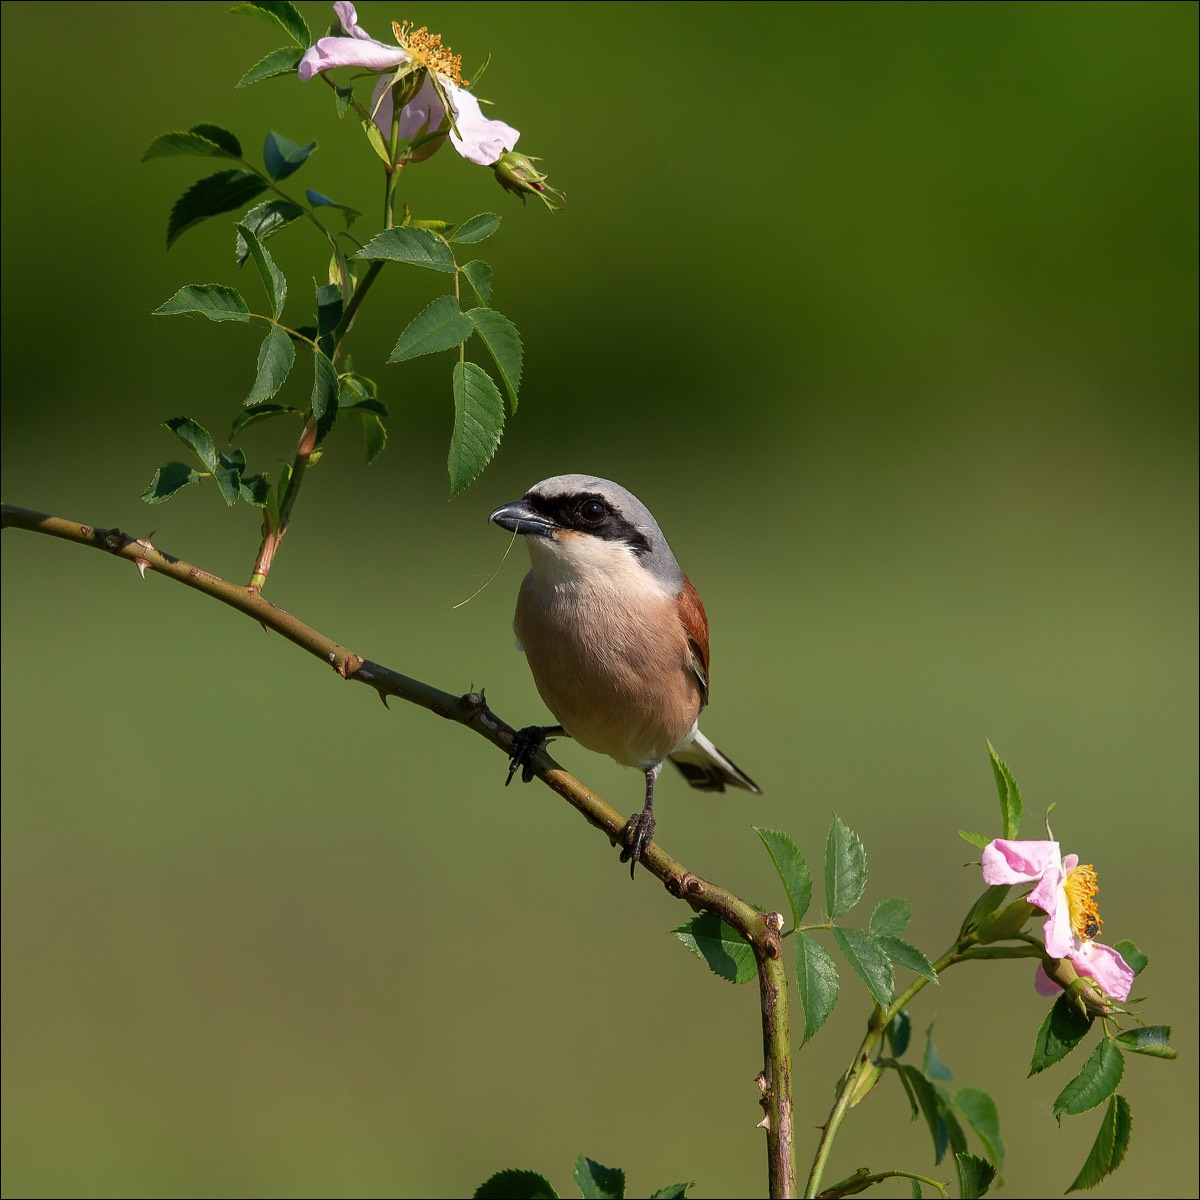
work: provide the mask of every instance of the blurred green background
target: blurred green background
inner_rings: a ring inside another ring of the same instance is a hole
[[[1028,837],[1053,802],[1055,835],[1100,871],[1106,938],[1133,937],[1151,957],[1146,1018],[1175,1024],[1180,1062],[1131,1061],[1132,1152],[1101,1196],[1195,1196],[1195,932],[1196,818],[1196,5],[1154,4],[361,4],[361,23],[381,38],[394,17],[438,29],[471,67],[493,54],[483,90],[570,199],[558,216],[500,193],[489,173],[443,151],[401,183],[418,216],[504,215],[502,232],[480,251],[498,270],[494,304],[517,322],[527,342],[522,405],[491,468],[463,497],[446,503],[450,358],[383,367],[397,333],[445,280],[399,267],[383,275],[350,346],[393,410],[387,453],[366,470],[357,428],[338,429],[304,492],[267,595],[359,652],[455,691],[477,686],[515,724],[544,717],[508,623],[525,560],[519,546],[487,591],[452,611],[497,568],[506,542],[485,514],[544,476],[578,469],[617,478],[648,502],[706,601],[713,630],[713,698],[705,730],[765,787],[764,798],[699,796],[671,777],[660,790],[660,840],[681,862],[763,904],[785,904],[752,824],[787,829],[816,864],[832,810],[864,836],[872,869],[865,907],[894,894],[915,902],[912,939],[933,955],[949,942],[979,883],[955,827],[998,831],[985,736],[1007,757],[1025,791]],[[575,1152],[627,1168],[633,1195],[692,1178],[699,1196],[764,1194],[757,994],[718,982],[664,932],[687,915],[646,876],[630,884],[607,846],[542,786],[502,788],[503,760],[457,728],[338,681],[277,637],[181,588],[64,544],[10,530],[4,543],[4,1195],[465,1195],[497,1168],[536,1168],[568,1195]],[[7,501],[136,532],[218,574],[246,579],[257,543],[255,515],[197,487],[152,511],[137,496],[177,444],[156,422],[183,412],[222,430],[250,384],[258,335],[149,313],[184,282],[234,282],[231,219],[218,218],[163,250],[169,204],[209,163],[137,160],[156,133],[214,120],[256,147],[269,128],[322,146],[295,181],[361,207],[374,230],[382,188],[360,134],[336,122],[326,87],[282,78],[239,92],[231,84],[282,38],[216,4],[3,5],[3,476]],[[1085,1158],[1101,1114],[1055,1123],[1049,1109],[1069,1069],[1024,1078],[1043,1007],[1026,964],[957,968],[913,1010],[959,1078],[998,1096],[1014,1196],[1065,1188]],[[888,1081],[847,1122],[828,1181],[866,1164],[940,1172],[895,1083]],[[833,1019],[795,1064],[798,1149],[805,1164],[869,1007],[849,977]],[[567,744],[560,759],[623,810],[638,807],[639,777]],[[271,243],[298,299],[325,265],[300,225]],[[269,466],[286,442],[270,425],[246,435],[251,462]],[[315,30],[330,10],[302,4]]]

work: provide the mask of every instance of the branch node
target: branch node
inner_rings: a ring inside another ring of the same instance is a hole
[[[105,548],[112,552],[116,553],[121,550],[129,539],[119,528],[114,528],[103,533],[102,540]]]
[[[777,935],[783,931],[784,919],[781,913],[777,912],[770,912],[766,914],[764,919],[768,929],[773,933]]]
[[[757,1073],[755,1077],[755,1082],[763,1096],[766,1096],[769,1086],[767,1076],[765,1070]]]

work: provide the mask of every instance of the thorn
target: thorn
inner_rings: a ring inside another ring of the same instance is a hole
[[[381,689],[377,689],[377,694],[385,708],[389,708],[387,694]]]
[[[134,564],[137,568],[142,579],[144,579],[147,566],[149,565],[147,560],[139,557],[133,559]]]
[[[757,1123],[755,1127],[769,1131],[770,1127],[770,1121],[769,1116],[765,1115],[764,1116],[761,1121]]]

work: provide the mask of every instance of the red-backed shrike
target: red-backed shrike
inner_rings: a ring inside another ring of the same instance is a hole
[[[517,501],[498,507],[489,520],[526,538],[532,568],[521,585],[513,624],[519,647],[525,651],[538,691],[560,725],[526,727],[517,734],[508,778],[548,736],[565,735],[646,775],[645,808],[632,816],[622,832],[622,862],[631,860],[631,873],[654,833],[653,795],[663,761],[670,759],[694,788],[722,792],[728,784],[759,794],[761,790],[699,731],[697,718],[709,699],[709,628],[698,592],[681,569],[651,512],[633,495],[615,482],[587,475],[569,474],[542,480]]]

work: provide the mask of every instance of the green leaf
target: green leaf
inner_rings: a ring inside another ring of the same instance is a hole
[[[155,310],[152,315],[178,315],[192,313],[201,315],[214,322],[227,321],[249,322],[249,306],[236,290],[223,285],[186,285]]]
[[[462,344],[470,337],[475,327],[465,314],[461,313],[458,302],[454,296],[444,295],[434,300],[414,318],[403,331],[387,361],[391,363],[405,361],[425,354],[443,351]]]
[[[490,352],[496,364],[508,394],[510,413],[516,413],[523,360],[523,349],[521,339],[516,327],[506,316],[487,308],[473,308],[466,314]]]
[[[912,906],[906,899],[894,898],[880,902],[873,911],[868,928],[870,933],[877,936],[897,936],[904,932],[911,920],[912,914]]]
[[[456,269],[452,251],[443,241],[428,231],[406,227],[399,227],[384,231],[376,236],[361,250],[353,256],[357,259],[396,261],[424,267],[445,273],[453,273]]]
[[[171,461],[157,469],[151,482],[141,494],[141,499],[148,504],[156,504],[164,502],[184,486],[198,481],[202,476],[188,465],[178,461]]]
[[[985,835],[970,832],[959,828],[956,832],[958,836],[969,844],[979,849],[983,849],[992,841]]]
[[[994,774],[1001,807],[1003,835],[1005,839],[1015,839],[1018,835],[1022,812],[1022,803],[1020,790],[1008,767],[997,755],[991,743],[987,740],[987,747]]]
[[[362,416],[366,461],[369,465],[382,452],[386,445],[387,435],[386,428],[378,416],[372,413],[364,412]]]
[[[997,1173],[995,1167],[990,1163],[972,1154],[961,1152],[955,1155],[960,1197],[964,1200],[977,1200],[986,1194]]]
[[[213,472],[213,478],[224,500],[230,506],[236,503],[240,493],[241,474],[245,466],[245,455],[238,449],[231,454],[219,453],[217,466]]]
[[[825,856],[825,889],[829,916],[834,920],[851,910],[860,900],[865,889],[867,873],[866,855],[861,839],[835,814],[828,833]]]
[[[1118,1035],[1116,1041],[1122,1049],[1145,1055],[1171,1060],[1177,1057],[1177,1051],[1169,1045],[1171,1027],[1159,1025],[1134,1028]]]
[[[252,208],[243,215],[240,225],[251,231],[262,242],[279,230],[302,216],[305,210],[300,206],[290,201],[280,200],[269,200]],[[243,265],[249,255],[249,246],[239,231],[235,245],[235,254],[238,265]]]
[[[623,1200],[625,1192],[625,1175],[623,1170],[604,1166],[580,1153],[576,1162],[573,1177],[580,1189],[584,1200]]]
[[[933,1025],[931,1024],[927,1030],[923,1059],[923,1072],[930,1080],[953,1081],[954,1075],[941,1059],[932,1040],[932,1033]]]
[[[923,1200],[923,1194],[919,1180],[909,1178],[910,1190],[912,1200]]]
[[[705,961],[712,971],[723,979],[736,984],[743,984],[756,976],[753,948],[732,928],[712,913],[704,912],[693,918],[687,923],[670,931],[695,955]]]
[[[476,479],[492,458],[499,443],[504,423],[504,403],[496,385],[482,368],[473,362],[455,363],[453,374],[453,391],[455,406],[455,420],[448,457],[448,468],[452,497],[458,495]]]
[[[319,446],[332,428],[337,418],[339,406],[339,382],[336,368],[330,359],[320,349],[313,349],[314,369],[314,383],[310,403],[310,407],[316,420],[316,444]]]
[[[885,1030],[885,1035],[891,1047],[892,1055],[897,1059],[903,1056],[908,1048],[911,1038],[911,1021],[906,1010],[900,1009],[896,1014]]]
[[[269,53],[252,66],[237,82],[235,88],[244,88],[266,79],[294,72],[305,52],[304,48],[296,47],[283,47]]]
[[[891,936],[875,937],[876,943],[894,963],[909,970],[935,983],[941,982],[931,962],[918,948],[899,938]]]
[[[174,417],[163,422],[164,427],[170,430],[189,447],[207,471],[216,471],[218,461],[214,441],[209,431],[189,417]]]
[[[807,934],[799,933],[795,940],[795,967],[798,991],[805,1018],[805,1029],[802,1042],[806,1042],[817,1033],[829,1016],[837,1000],[839,991],[839,978],[834,961],[821,945]]]
[[[451,242],[471,244],[481,242],[494,233],[501,223],[501,219],[498,215],[491,213],[483,213],[475,216],[462,223],[450,236]]]
[[[810,904],[813,888],[811,874],[801,853],[793,841],[787,834],[767,828],[754,827],[771,857],[789,900],[793,921],[793,927],[799,926]]]
[[[940,1163],[947,1149],[953,1147],[956,1151],[965,1150],[965,1139],[960,1126],[935,1088],[921,1071],[914,1067],[904,1064],[896,1064],[895,1068],[903,1081],[910,1096],[915,1098],[929,1129],[934,1145],[936,1163]]]
[[[463,265],[460,269],[483,306],[489,306],[494,275],[493,268],[488,264],[480,260],[474,260]]]
[[[343,118],[350,107],[353,99],[353,88],[335,85],[335,109],[339,119]]]
[[[251,391],[243,402],[244,407],[260,409],[280,390],[293,365],[295,357],[295,347],[290,337],[279,326],[272,326],[260,348],[257,363],[257,375]],[[239,418],[231,431],[231,437],[248,422]]]
[[[1095,1108],[1112,1094],[1120,1083],[1124,1070],[1124,1056],[1113,1042],[1104,1036],[1080,1073],[1066,1085],[1054,1102],[1053,1111],[1055,1118],[1061,1120],[1062,1115],[1077,1115]]]
[[[1057,999],[1045,1017],[1036,1036],[1029,1077],[1064,1059],[1090,1031],[1092,1020],[1083,1014],[1067,994],[1063,993]]]
[[[832,931],[835,940],[855,973],[865,985],[877,1004],[885,1009],[891,1002],[894,990],[894,978],[892,968],[887,954],[877,940],[861,930],[835,927]]]
[[[187,230],[210,217],[239,208],[266,190],[268,183],[257,173],[240,169],[230,169],[205,177],[194,184],[174,203],[169,217],[166,240],[168,249]]]
[[[287,178],[300,168],[307,159],[317,148],[317,143],[313,141],[303,146],[272,130],[265,139],[263,151],[264,164],[271,179],[277,182]]]
[[[350,206],[336,202],[323,194],[312,189],[306,189],[305,194],[310,204],[314,207],[330,207],[341,211],[345,218],[345,224],[348,229],[356,218],[362,215],[360,211]]]
[[[294,5],[284,0],[248,0],[231,7],[230,12],[256,16],[278,26],[300,47],[305,49],[312,44],[313,39],[306,22]]]
[[[478,1187],[474,1193],[475,1200],[558,1200],[557,1194],[549,1182],[539,1174],[528,1171],[510,1169],[496,1173]]]
[[[1123,1160],[1130,1140],[1132,1125],[1131,1109],[1128,1101],[1117,1093],[1110,1100],[1102,1123],[1087,1159],[1079,1174],[1066,1191],[1070,1192],[1094,1187],[1108,1175],[1115,1171]]]
[[[687,1195],[688,1188],[694,1186],[694,1180],[683,1183],[677,1183],[658,1190],[651,1194],[650,1200],[683,1200]]]
[[[1114,944],[1113,948],[1118,952],[1137,977],[1149,965],[1149,959],[1130,939],[1123,939]]]
[[[992,885],[987,888],[974,903],[963,924],[962,930],[964,934],[977,928],[985,920],[1003,906],[1011,889],[1011,885]]]
[[[951,1103],[963,1116],[982,1142],[988,1158],[997,1170],[1003,1169],[1005,1150],[1000,1133],[998,1111],[994,1100],[987,1092],[977,1088],[963,1087],[953,1093]]]
[[[263,403],[247,407],[233,422],[229,435],[230,441],[248,426],[273,417],[286,414],[302,415],[302,410],[292,405],[286,405],[274,403]]]
[[[269,253],[252,230],[240,222],[237,226],[239,245],[245,244],[248,256],[254,260],[271,306],[271,315],[277,319],[280,315],[287,298],[287,283],[282,271],[278,267]]]
[[[239,494],[244,501],[256,507],[265,507],[269,504],[270,496],[270,485],[265,475],[261,474],[241,478],[239,485]]]
[[[241,147],[236,137],[229,131],[214,125],[200,124],[187,131],[173,131],[158,135],[146,150],[141,161],[170,156],[199,156],[241,159]]]
[[[388,146],[384,140],[379,129],[373,120],[363,118],[360,123],[370,145],[378,157],[386,167],[391,167],[391,159]]]
[[[317,323],[318,339],[325,354],[333,354],[333,343],[332,336],[337,328],[343,314],[343,300],[340,288],[337,284],[325,284],[316,286]]]

